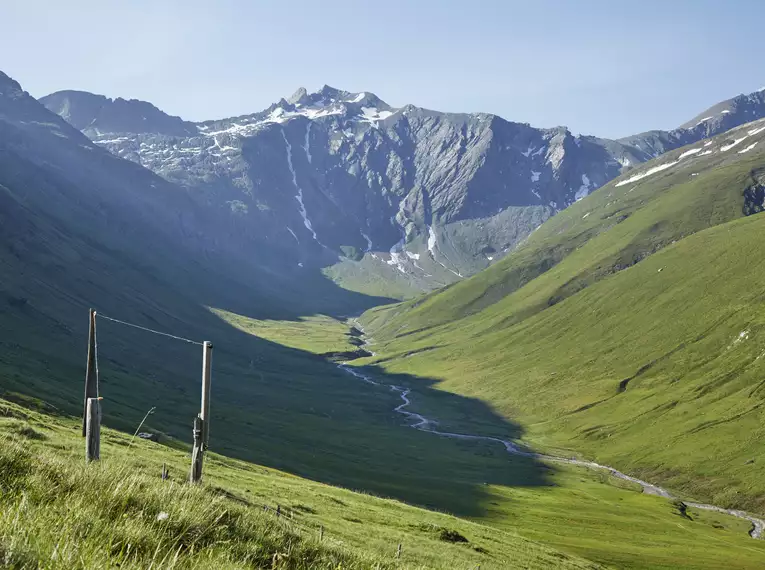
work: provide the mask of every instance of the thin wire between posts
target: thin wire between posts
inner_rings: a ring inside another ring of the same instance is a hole
[[[196,341],[182,337],[159,331],[127,322],[107,316],[97,311],[95,316],[120,324],[162,336],[200,346],[204,346],[203,342]]]

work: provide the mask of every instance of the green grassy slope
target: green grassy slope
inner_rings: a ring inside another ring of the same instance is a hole
[[[745,215],[743,192],[762,177],[765,130],[750,136],[746,133],[765,126],[759,121],[714,138],[708,148],[699,142],[690,148],[716,149],[711,155],[688,155],[673,167],[632,183],[620,184],[636,173],[631,171],[548,220],[521,245],[503,260],[474,276],[444,289],[397,305],[370,309],[363,320],[372,326],[378,336],[389,337],[451,322],[478,312],[499,301],[566,260],[569,265],[552,274],[544,304],[556,302],[599,279],[633,264],[670,243],[698,231]],[[636,169],[637,173],[677,160],[688,149],[683,147]],[[518,311],[528,314],[542,308],[537,300],[529,299]],[[733,149],[720,153],[719,147],[744,136],[748,138]],[[760,144],[751,151],[743,154],[737,152],[753,142]],[[527,294],[543,297],[540,286],[529,289]],[[395,314],[405,315],[405,319],[393,320]]]
[[[287,474],[215,455],[207,457],[204,484],[196,489],[183,483],[189,464],[188,454],[109,430],[102,432],[102,462],[84,465],[78,422],[45,416],[0,400],[0,510],[0,559],[6,569],[49,568],[211,568],[329,569],[440,568],[595,568],[599,566],[504,531],[390,501],[306,481]],[[163,463],[169,467],[170,481],[162,482],[158,476]],[[468,542],[450,542],[449,536],[463,536]],[[401,558],[395,556],[398,543],[403,545]],[[274,515],[278,504],[282,517]],[[166,512],[165,521],[157,517]]]
[[[346,449],[332,446],[336,433],[314,435],[317,462],[322,460],[338,472],[324,480],[344,481],[338,476],[355,477],[353,485],[453,513],[496,528],[511,531],[570,553],[620,568],[715,568],[732,559],[741,567],[758,567],[765,553],[765,543],[753,544],[747,535],[749,523],[724,516],[710,516],[704,512],[692,512],[693,522],[681,519],[675,506],[665,499],[644,495],[633,485],[587,469],[529,461],[525,458],[507,455],[500,445],[475,442],[457,442],[406,428],[390,409],[402,401],[391,401],[387,392],[349,378],[366,392],[365,413],[369,413],[366,424],[351,418],[348,427],[359,430],[358,439],[343,438]],[[251,333],[290,343],[317,354],[348,341],[348,336],[340,326],[325,319],[309,319],[299,322],[265,322],[229,315],[225,317]],[[439,407],[486,418],[487,410],[481,403],[429,390],[416,378],[370,369],[377,380],[392,384],[415,386],[414,400],[432,401],[438,397]],[[703,559],[693,555],[699,544],[711,539],[715,544]],[[387,411],[396,428],[382,432],[377,424]],[[505,423],[504,433],[521,434]],[[283,435],[292,443],[289,432]]]
[[[596,459],[722,505],[735,505],[765,512],[765,477],[761,475],[763,425],[761,380],[765,340],[758,339],[765,275],[756,263],[765,226],[762,215],[740,219],[752,204],[745,205],[745,192],[761,184],[765,155],[762,143],[744,155],[735,152],[758,140],[757,134],[731,152],[688,159],[670,169],[629,184],[611,183],[547,222],[524,245],[499,264],[473,278],[414,302],[369,312],[364,319],[376,342],[377,360],[382,370],[439,379],[438,389],[490,402],[494,411],[521,424],[531,445],[547,449],[574,449]],[[502,427],[477,415],[468,416],[436,399],[421,398],[417,408],[457,428],[503,434]],[[734,133],[715,138],[712,149],[741,136]],[[639,169],[670,161],[687,149],[681,149]]]
[[[212,449],[227,455],[246,457],[329,483],[368,491],[455,514],[483,525],[477,535],[469,523],[363,495],[358,495],[219,456],[211,460],[208,483],[245,498],[255,494],[262,503],[307,506],[321,515],[307,518],[325,526],[328,535],[337,536],[366,555],[385,558],[391,545],[403,540],[411,567],[452,567],[439,547],[439,528],[454,528],[471,540],[470,547],[457,551],[461,558],[486,568],[507,568],[505,560],[516,560],[515,542],[501,535],[494,538],[508,549],[482,540],[502,531],[544,544],[575,560],[577,556],[621,568],[715,568],[732,559],[742,568],[757,568],[764,552],[746,536],[747,523],[728,517],[692,512],[693,521],[682,518],[670,501],[637,493],[632,486],[601,473],[507,456],[500,446],[449,440],[406,428],[392,409],[401,402],[389,392],[360,382],[345,374],[335,377],[323,361],[291,349],[275,363],[260,361],[257,368],[284,367],[287,361],[308,368],[272,390],[267,384],[254,391],[244,384],[235,392],[242,400],[238,407],[224,387],[236,356],[217,344],[214,366]],[[8,423],[0,426],[0,433],[26,433],[26,423],[49,439],[30,443],[81,462],[82,444],[76,419],[54,418],[7,404]],[[169,447],[138,441],[128,454],[124,435],[108,431],[103,459],[118,459],[116,474],[127,460],[154,474],[166,460],[176,481],[185,474],[189,454],[172,450],[180,443],[164,437]],[[305,320],[303,335],[295,322],[266,324],[271,338],[300,338],[302,350],[319,352],[348,338],[341,328],[321,320],[326,337],[318,336],[317,320]],[[181,440],[187,440],[182,411],[196,403],[193,394],[160,403],[144,429],[151,431],[177,424]],[[109,423],[129,396],[118,391],[119,382],[102,367],[104,417]],[[451,397],[439,399],[445,408],[466,410],[486,418],[486,408],[478,401],[453,402]],[[378,379],[390,383],[416,384],[416,378],[379,372]],[[715,543],[703,559],[693,554],[699,544],[711,539]],[[263,323],[226,315],[243,327],[256,331]],[[101,351],[116,331],[99,325]],[[428,401],[436,396],[420,384],[414,398]],[[32,383],[42,395],[46,388],[43,375]],[[133,386],[133,400],[147,398]],[[250,375],[242,368],[240,379],[245,383]],[[26,422],[17,421],[19,413],[30,417]],[[470,550],[475,545],[489,553]],[[505,429],[518,435],[508,423]]]
[[[124,567],[146,567],[150,560],[161,561],[160,567],[201,568],[214,564],[223,568],[256,567],[270,568],[276,554],[276,568],[498,568],[601,568],[579,557],[588,552],[602,564],[618,568],[718,568],[730,562],[738,568],[758,568],[765,553],[765,546],[746,537],[747,524],[734,518],[689,510],[689,518],[683,517],[669,501],[636,492],[630,485],[602,474],[574,468],[551,469],[551,486],[538,489],[496,484],[486,485],[486,513],[471,521],[305,480],[274,470],[212,454],[206,462],[204,487],[198,491],[182,486],[189,464],[188,451],[144,441],[106,428],[102,437],[102,462],[85,469],[78,421],[53,417],[0,401],[0,490],[0,511],[15,515],[0,518],[0,546],[11,568],[35,567],[36,560],[47,560],[52,568],[98,568],[119,562]],[[509,459],[492,446],[469,445],[482,474],[488,474],[478,457],[501,459],[507,468]],[[444,531],[457,531],[468,543],[449,543]],[[158,477],[162,463],[169,467],[171,483],[162,483]],[[463,478],[469,474],[455,462],[448,477]],[[155,520],[160,511],[169,513],[168,525]],[[277,504],[285,516],[275,522],[273,511]],[[400,561],[393,557],[398,543],[404,544]],[[698,555],[698,544],[709,543],[703,556]],[[50,560],[57,545],[61,556]],[[324,542],[316,541],[323,525]]]

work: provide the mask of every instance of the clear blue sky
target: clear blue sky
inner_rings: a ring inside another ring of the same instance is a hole
[[[628,2],[597,0],[328,0],[318,1],[298,0],[3,0],[0,4],[0,67],[36,97],[61,89],[80,89],[108,95],[149,100],[167,112],[195,121],[255,112],[302,86],[315,91],[325,83],[351,91],[372,91],[395,107],[409,103],[445,111],[482,111],[543,127],[567,125],[575,132],[616,137],[654,128],[671,128],[684,122],[715,102],[765,86],[765,69],[761,42],[765,3],[759,0],[643,0]]]

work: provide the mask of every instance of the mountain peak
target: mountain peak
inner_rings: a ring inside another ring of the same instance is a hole
[[[309,93],[305,87],[300,87],[286,100],[283,99],[276,103],[275,106],[286,106],[305,107],[309,106],[320,107],[327,107],[338,104],[353,105],[358,105],[361,107],[377,108],[381,110],[389,110],[390,106],[371,92],[361,92],[355,93],[333,87],[325,84],[317,91]],[[273,110],[274,106],[267,110]]]
[[[4,97],[16,99],[24,95],[24,92],[19,83],[1,71],[0,72],[0,97]]]
[[[292,96],[290,96],[287,100],[288,103],[293,105],[298,104],[304,104],[309,99],[307,90],[303,87],[299,87]]]
[[[348,95],[349,93],[330,86],[326,84],[319,90],[318,94],[331,99],[341,99],[344,95]]]

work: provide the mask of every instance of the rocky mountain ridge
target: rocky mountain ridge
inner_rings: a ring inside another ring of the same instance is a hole
[[[350,289],[403,296],[446,284],[485,268],[514,247],[545,220],[638,163],[765,115],[765,104],[759,94],[750,95],[751,103],[731,101],[730,108],[711,109],[712,116],[669,132],[653,131],[617,141],[573,134],[564,127],[540,129],[489,114],[441,113],[410,105],[395,109],[370,92],[351,93],[326,86],[313,94],[302,88],[259,113],[192,124],[165,114],[149,103],[108,99],[83,92],[63,91],[44,97],[40,101],[111,153],[145,166],[166,179],[187,188],[196,201],[225,213],[241,231],[257,234],[280,250],[286,261],[298,267],[322,267],[328,275]]]

